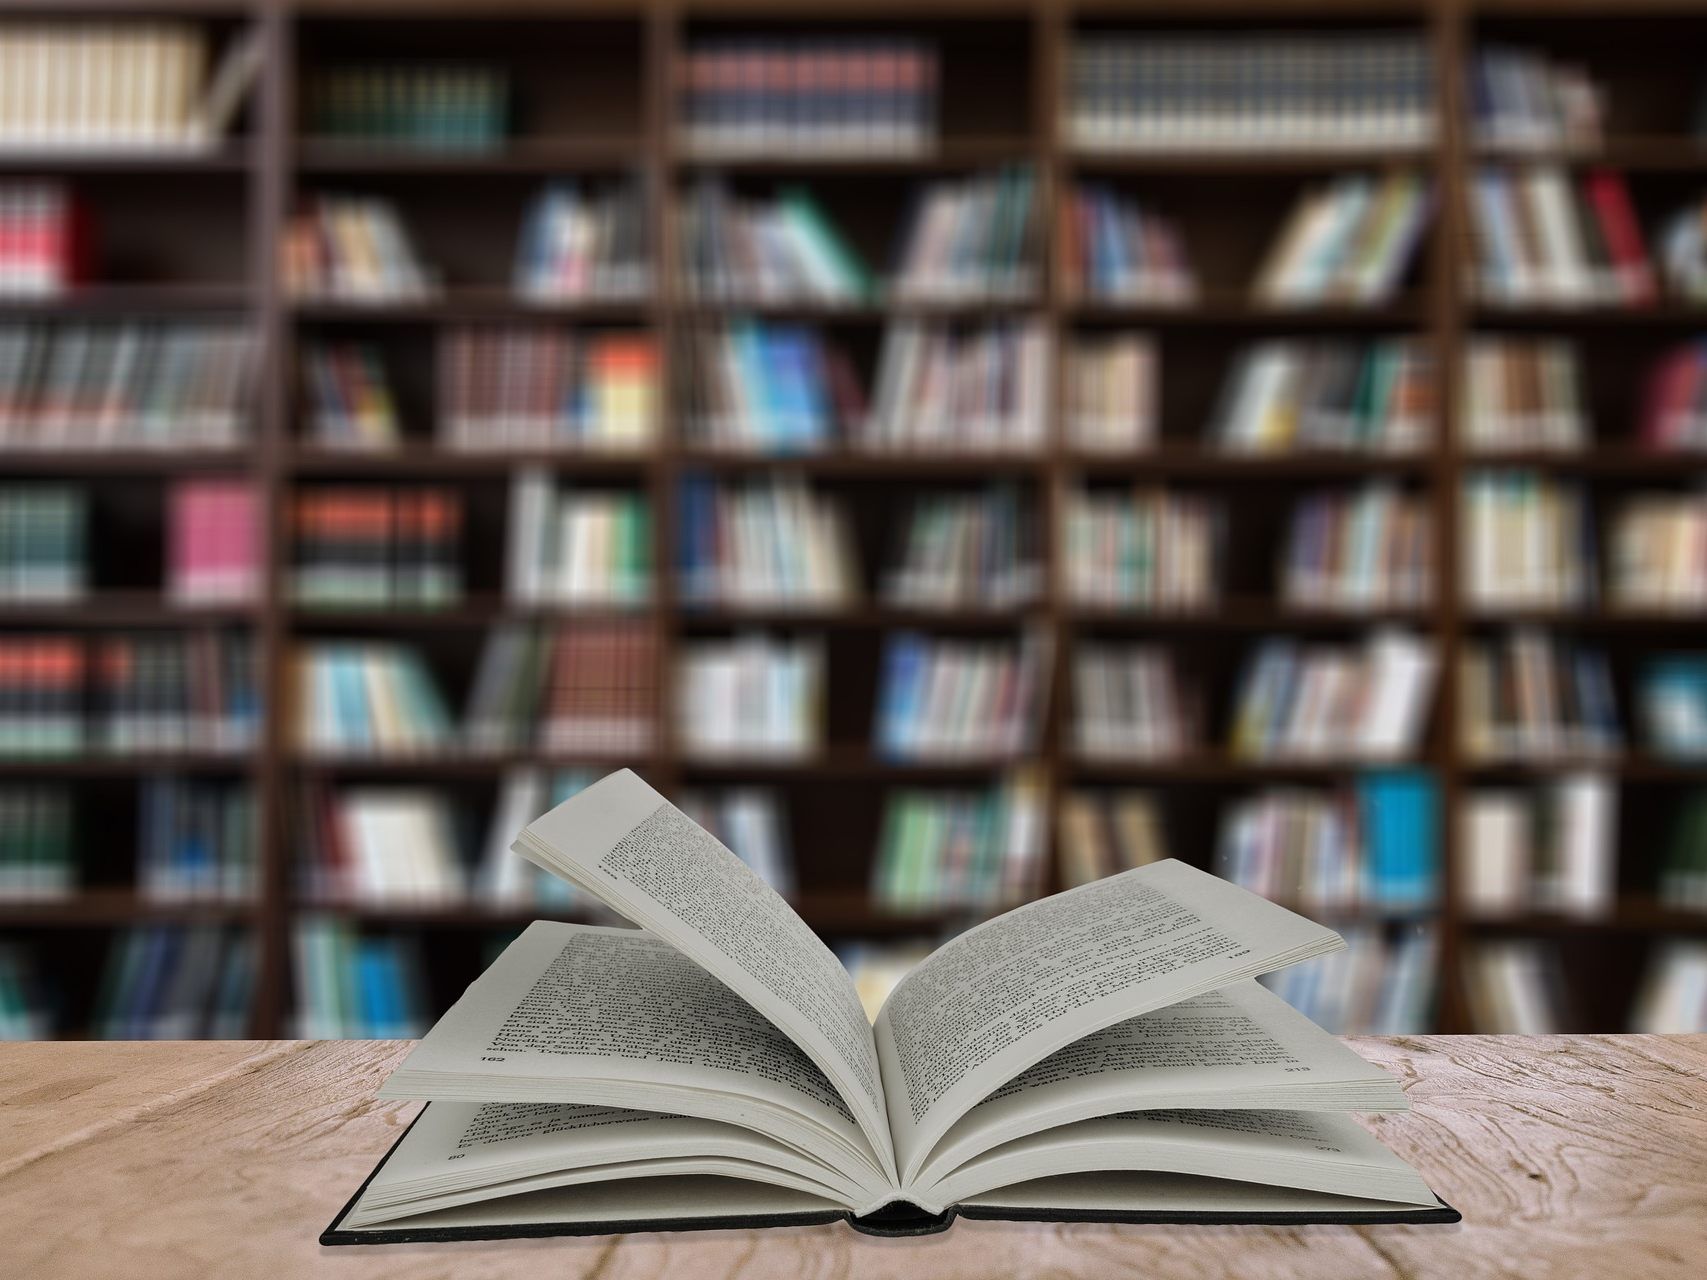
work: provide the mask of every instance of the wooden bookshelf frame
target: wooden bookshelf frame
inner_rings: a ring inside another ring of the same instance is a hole
[[[1458,448],[1457,387],[1466,334],[1479,326],[1657,343],[1707,328],[1707,309],[1669,303],[1640,311],[1486,307],[1467,294],[1466,182],[1481,155],[1466,136],[1464,61],[1482,22],[1531,27],[1543,46],[1550,19],[1599,20],[1606,5],[1584,0],[932,0],[907,5],[829,0],[804,12],[791,0],[40,0],[0,0],[0,15],[184,16],[257,25],[266,53],[245,136],[204,155],[0,155],[0,173],[117,179],[218,175],[242,184],[249,278],[226,287],[188,281],[94,287],[61,299],[0,301],[0,318],[241,316],[261,336],[265,353],[253,447],[236,453],[0,454],[0,475],[161,481],[185,473],[251,475],[269,510],[267,589],[254,607],[188,614],[141,593],[112,592],[75,606],[0,606],[0,626],[77,629],[221,622],[254,628],[270,695],[263,742],[245,757],[4,762],[9,779],[128,778],[169,766],[249,777],[263,814],[259,897],[251,904],[165,906],[102,887],[55,904],[0,904],[0,926],[22,930],[99,929],[164,920],[221,920],[254,928],[262,948],[252,1033],[267,1038],[289,1033],[292,922],[307,910],[327,910],[368,926],[444,929],[515,928],[533,914],[477,907],[318,905],[300,901],[292,872],[291,813],[299,779],[349,776],[483,783],[511,764],[636,764],[662,789],[749,779],[847,789],[841,803],[856,807],[879,787],[993,777],[999,761],[939,766],[884,763],[863,744],[833,743],[813,762],[684,760],[674,740],[669,691],[681,639],[751,625],[870,637],[903,627],[992,635],[1038,626],[1054,639],[1054,690],[1038,765],[1049,806],[1047,887],[1059,885],[1053,850],[1056,801],[1069,786],[1121,784],[1227,790],[1279,780],[1333,780],[1358,769],[1356,762],[1258,764],[1215,755],[1153,764],[1084,764],[1067,747],[1069,651],[1084,634],[1219,639],[1245,647],[1266,632],[1355,635],[1371,618],[1234,598],[1198,615],[1084,608],[1064,599],[1054,548],[1066,495],[1080,479],[1182,481],[1232,497],[1261,489],[1373,477],[1399,477],[1428,495],[1437,530],[1437,600],[1427,608],[1381,614],[1430,636],[1442,661],[1435,714],[1417,759],[1440,783],[1443,884],[1435,921],[1440,939],[1437,1030],[1470,1030],[1462,979],[1464,944],[1483,931],[1569,938],[1597,964],[1603,939],[1622,938],[1612,985],[1630,989],[1629,939],[1654,932],[1707,935],[1707,920],[1622,888],[1611,916],[1590,921],[1531,915],[1494,924],[1466,918],[1454,817],[1467,788],[1485,778],[1544,777],[1561,766],[1476,766],[1459,751],[1453,675],[1466,640],[1492,620],[1461,605],[1457,582],[1458,498],[1466,472],[1492,463],[1535,466],[1614,486],[1676,477],[1679,461],[1598,443],[1581,455],[1468,455]],[[1046,247],[1061,187],[1080,171],[1110,178],[1276,179],[1395,164],[1384,152],[1082,157],[1058,130],[1059,68],[1076,23],[1087,21],[1223,29],[1401,23],[1425,34],[1434,54],[1439,125],[1433,146],[1404,159],[1435,179],[1438,209],[1417,289],[1389,305],[1279,312],[1216,294],[1186,309],[1129,307],[1072,299],[1045,251],[1039,297],[1022,305],[749,308],[689,301],[676,287],[673,204],[685,178],[719,169],[758,181],[880,175],[910,180],[1013,160],[1031,163],[1038,179]],[[660,710],[655,749],[636,760],[560,760],[538,751],[513,756],[338,764],[300,759],[288,739],[286,656],[297,633],[462,635],[507,619],[577,617],[484,595],[432,614],[297,609],[284,596],[287,497],[316,479],[492,482],[533,461],[567,475],[620,479],[653,499],[658,598],[638,615],[658,623]],[[1024,313],[1043,320],[1057,356],[1078,326],[1121,327],[1232,344],[1268,334],[1418,333],[1439,353],[1441,404],[1433,450],[1417,457],[1294,455],[1237,459],[1172,443],[1120,458],[1078,456],[1062,442],[1058,358],[1047,447],[1027,456],[757,458],[701,455],[680,445],[672,358],[683,326],[729,314],[770,312],[878,331],[891,316],[911,312],[975,319]],[[673,494],[692,468],[732,474],[782,470],[832,484],[907,486],[1004,476],[1032,486],[1044,516],[1047,578],[1041,601],[1025,609],[932,615],[865,602],[834,613],[684,609],[674,580]],[[364,334],[467,320],[629,322],[657,336],[664,359],[661,442],[639,457],[606,459],[572,454],[461,456],[415,446],[395,455],[340,454],[304,443],[293,417],[296,342],[303,329],[325,324]],[[1011,22],[1027,53],[1031,121],[1018,137],[953,138],[927,157],[701,159],[681,152],[671,120],[677,59],[694,24],[726,22],[804,29],[827,20],[876,27],[890,20],[898,31],[965,21]],[[457,288],[420,305],[372,306],[292,301],[279,284],[274,247],[299,190],[402,181],[429,197],[439,182],[515,184],[637,165],[651,186],[655,271],[651,297],[632,304],[537,307],[494,287]],[[526,139],[492,154],[427,154],[333,145],[297,135],[295,102],[308,36],[339,24],[581,23],[632,24],[637,128],[628,134]],[[1639,645],[1698,639],[1707,618],[1594,608],[1508,616]],[[1707,180],[1707,145],[1682,132],[1612,137],[1591,161],[1632,173]],[[875,909],[862,892],[810,891],[800,903],[807,920],[831,935],[894,935],[944,926],[953,912],[901,918]],[[1687,785],[1707,781],[1707,771],[1629,754],[1606,767],[1623,784]],[[1707,23],[1707,0],[1641,0],[1618,13]],[[1590,1013],[1602,1023],[1617,1014],[1618,999],[1595,995]],[[1209,848],[1175,848],[1175,853],[1207,866]]]

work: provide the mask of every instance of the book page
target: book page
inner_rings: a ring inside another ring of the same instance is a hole
[[[582,1103],[678,1112],[755,1128],[841,1166],[873,1189],[889,1184],[845,1102],[813,1061],[748,1003],[665,941],[639,930],[536,921],[522,934],[431,1029],[380,1090],[380,1096],[445,1100]]]
[[[877,1019],[876,1035],[903,1186],[911,1186],[935,1142],[979,1101],[1050,1053],[1117,1022],[1344,946],[1334,932],[1178,860],[1165,860],[1040,900],[984,923],[944,945],[898,984]]]
[[[1231,986],[1120,1022],[1059,1049],[994,1091],[955,1123],[935,1146],[917,1181],[928,1184],[990,1148],[1049,1128],[1123,1111],[1196,1108],[1371,1111],[1405,1109],[1407,1102],[1397,1079],[1367,1062],[1251,978]]]
[[[430,1103],[368,1185],[349,1223],[359,1226],[549,1188],[634,1177],[719,1172],[803,1190],[857,1207],[868,1198],[860,1187],[808,1157],[761,1135],[714,1121],[576,1104]],[[721,1161],[721,1168],[682,1169],[682,1160]]]
[[[584,887],[617,912],[656,933],[732,989],[804,1051],[835,1086],[859,1124],[885,1172],[893,1179],[895,1166],[876,1047],[854,984],[836,957],[786,902],[734,854],[628,769],[601,780],[526,827],[513,847],[533,862]]]

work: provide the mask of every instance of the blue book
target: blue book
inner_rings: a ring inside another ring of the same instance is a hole
[[[908,755],[912,723],[921,712],[922,684],[929,657],[925,641],[917,634],[903,633],[893,637],[885,653],[878,712],[878,750],[888,758],[903,758]]]

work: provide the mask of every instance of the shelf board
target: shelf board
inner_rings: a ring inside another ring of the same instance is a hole
[[[563,320],[639,324],[649,321],[653,302],[649,296],[605,299],[533,299],[501,286],[452,287],[420,298],[384,299],[293,298],[288,305],[298,322],[416,325],[494,320]]]
[[[1127,477],[1151,474],[1232,481],[1257,481],[1391,475],[1426,475],[1438,465],[1432,453],[1293,451],[1256,452],[1221,449],[1211,445],[1180,446],[1171,444],[1118,454],[1080,451],[1069,451],[1062,460],[1065,467],[1092,477]]]
[[[1489,760],[1466,757],[1459,766],[1465,777],[1475,780],[1546,777],[1567,772],[1601,773],[1626,782],[1707,784],[1707,760],[1696,762],[1663,759],[1647,756],[1615,753],[1607,756],[1585,755],[1567,755],[1521,760]]]
[[[236,139],[211,147],[160,148],[79,146],[9,149],[0,144],[0,174],[85,174],[150,176],[155,175],[244,174],[252,167],[257,148],[249,139]]]
[[[834,748],[803,757],[744,756],[734,750],[713,758],[698,756],[683,751],[675,762],[680,773],[702,777],[723,777],[822,780],[922,781],[973,778],[1025,767],[1029,758],[978,757],[949,761],[900,761],[881,758],[862,748]]]
[[[477,595],[440,607],[315,605],[292,602],[286,609],[291,626],[305,630],[332,628],[373,631],[444,630],[485,627],[508,622],[577,623],[657,619],[659,607],[655,601],[630,607],[597,605],[551,604],[528,604],[513,602],[500,596]]]
[[[1648,330],[1691,329],[1707,325],[1707,304],[1664,300],[1645,306],[1557,303],[1508,303],[1476,301],[1469,304],[1466,319],[1469,327],[1552,328],[1568,331],[1575,328]]]
[[[496,148],[431,148],[388,143],[305,137],[294,140],[295,169],[307,175],[444,176],[548,176],[552,174],[633,168],[647,152],[646,140],[635,137],[509,139]]]
[[[1037,144],[1031,137],[947,138],[919,151],[854,153],[825,148],[816,151],[793,148],[785,143],[758,150],[696,150],[680,141],[675,142],[672,159],[677,168],[693,171],[751,174],[934,174],[941,171],[1028,162],[1036,156]]]
[[[44,318],[61,317],[180,315],[207,312],[246,311],[255,300],[250,290],[242,283],[173,283],[169,284],[97,284],[76,287],[59,294],[41,296],[0,294],[0,320],[12,317]]]
[[[120,754],[101,753],[64,756],[33,756],[11,755],[0,756],[0,774],[34,778],[80,778],[131,777],[162,773],[243,774],[258,766],[259,750],[227,753],[157,751]]]
[[[1090,174],[1139,174],[1237,176],[1256,174],[1329,174],[1352,169],[1387,169],[1404,165],[1416,166],[1431,163],[1437,153],[1433,144],[1405,146],[1288,147],[1276,146],[1260,150],[1239,150],[1183,146],[1171,149],[1101,148],[1064,143],[1063,163],[1073,170]]]
[[[259,909],[254,900],[158,901],[146,898],[128,889],[84,889],[64,898],[32,901],[0,899],[0,924],[10,928],[100,927],[155,923],[252,923]]]
[[[1065,301],[1062,308],[1068,320],[1115,322],[1154,328],[1229,327],[1260,330],[1378,329],[1419,328],[1426,326],[1431,316],[1420,297],[1403,297],[1393,301],[1369,304],[1275,305],[1256,301],[1245,295],[1211,295],[1183,305],[1128,303],[1115,300],[1078,298]]]
[[[488,753],[446,753],[408,756],[322,756],[296,751],[288,757],[289,766],[303,773],[331,777],[386,776],[477,780],[495,777],[512,768],[535,766],[548,769],[594,768],[599,769],[650,768],[653,762],[649,757],[628,754],[602,755],[595,753],[563,754],[537,750]]]
[[[410,444],[388,451],[332,448],[301,444],[286,455],[285,469],[301,475],[330,476],[371,476],[424,475],[453,477],[504,475],[525,467],[544,466],[564,473],[640,477],[659,462],[658,452],[623,453],[565,449],[548,451],[480,452],[460,451],[428,445]]]
[[[257,621],[263,609],[257,604],[192,605],[175,603],[159,592],[95,591],[83,600],[54,602],[9,601],[0,598],[0,624],[61,627],[136,626],[140,627],[173,626],[191,627]]]
[[[1521,933],[1707,933],[1707,911],[1695,911],[1666,904],[1654,898],[1627,898],[1616,903],[1607,911],[1596,914],[1576,914],[1556,912],[1524,911],[1508,915],[1482,916],[1467,912],[1461,918],[1462,927],[1472,932]]]
[[[246,471],[256,464],[256,457],[249,450],[159,449],[65,450],[10,450],[0,447],[0,473],[56,476],[61,475],[169,475],[184,471]]]
[[[1462,456],[1462,465],[1467,474],[1479,469],[1516,468],[1556,471],[1587,476],[1631,477],[1649,479],[1696,478],[1707,471],[1707,451],[1664,450],[1627,446],[1599,446],[1573,450],[1549,450],[1545,449],[1466,451]],[[1702,321],[1707,324],[1707,312],[1703,312]]]
[[[1199,609],[1164,609],[1130,605],[1064,604],[1060,613],[1064,620],[1078,626],[1143,630],[1288,632],[1297,630],[1340,631],[1390,625],[1431,626],[1436,614],[1426,606],[1355,609],[1311,609],[1264,600],[1219,600]]]
[[[1529,627],[1534,626],[1589,631],[1685,631],[1696,633],[1707,631],[1707,609],[1700,607],[1669,609],[1589,605],[1577,608],[1502,608],[1466,605],[1463,610],[1467,624],[1479,628]]]
[[[895,318],[954,318],[1013,317],[1044,311],[1046,304],[1041,293],[959,298],[935,298],[882,296],[868,301],[837,302],[806,299],[790,300],[707,299],[694,297],[686,291],[674,307],[684,318],[708,323],[747,317],[807,321],[825,325],[882,325]]]
[[[1061,759],[1061,773],[1083,782],[1118,781],[1233,783],[1271,779],[1334,779],[1348,774],[1385,769],[1436,769],[1436,762],[1416,756],[1397,760],[1342,758],[1247,759],[1212,755],[1144,760],[1097,759],[1066,752]]]
[[[1504,148],[1478,144],[1472,148],[1472,159],[1478,164],[1521,166],[1535,164],[1590,168],[1605,168],[1628,173],[1653,173],[1696,174],[1707,173],[1707,143],[1687,135],[1615,135],[1604,139],[1600,145],[1587,147]]]
[[[1010,630],[1047,617],[1045,606],[1040,602],[1022,608],[985,608],[970,606],[941,609],[911,608],[878,603],[846,605],[821,609],[780,605],[717,605],[701,607],[687,602],[678,606],[670,621],[685,630],[713,630],[757,626],[769,626],[846,631],[900,629],[921,630]]]
[[[784,454],[722,450],[688,449],[677,455],[682,468],[718,472],[791,472],[826,478],[867,479],[891,481],[910,478],[970,477],[992,474],[1008,475],[1041,474],[1048,457],[1041,451],[1027,453],[968,451],[955,452],[834,450],[817,453],[794,453]]]

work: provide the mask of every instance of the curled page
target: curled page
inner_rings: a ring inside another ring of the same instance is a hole
[[[875,1030],[903,1187],[911,1187],[936,1141],[977,1103],[1042,1058],[1116,1022],[1345,946],[1336,933],[1178,860],[1165,860],[1029,904],[984,923],[946,944],[898,983],[879,1016]]]
[[[786,902],[732,853],[628,769],[601,780],[526,827],[512,848],[537,864],[581,886],[621,914],[657,934],[725,984],[800,1047],[827,1076],[851,1110],[885,1173],[893,1180],[895,1167],[875,1043],[852,980],[834,955]]]

